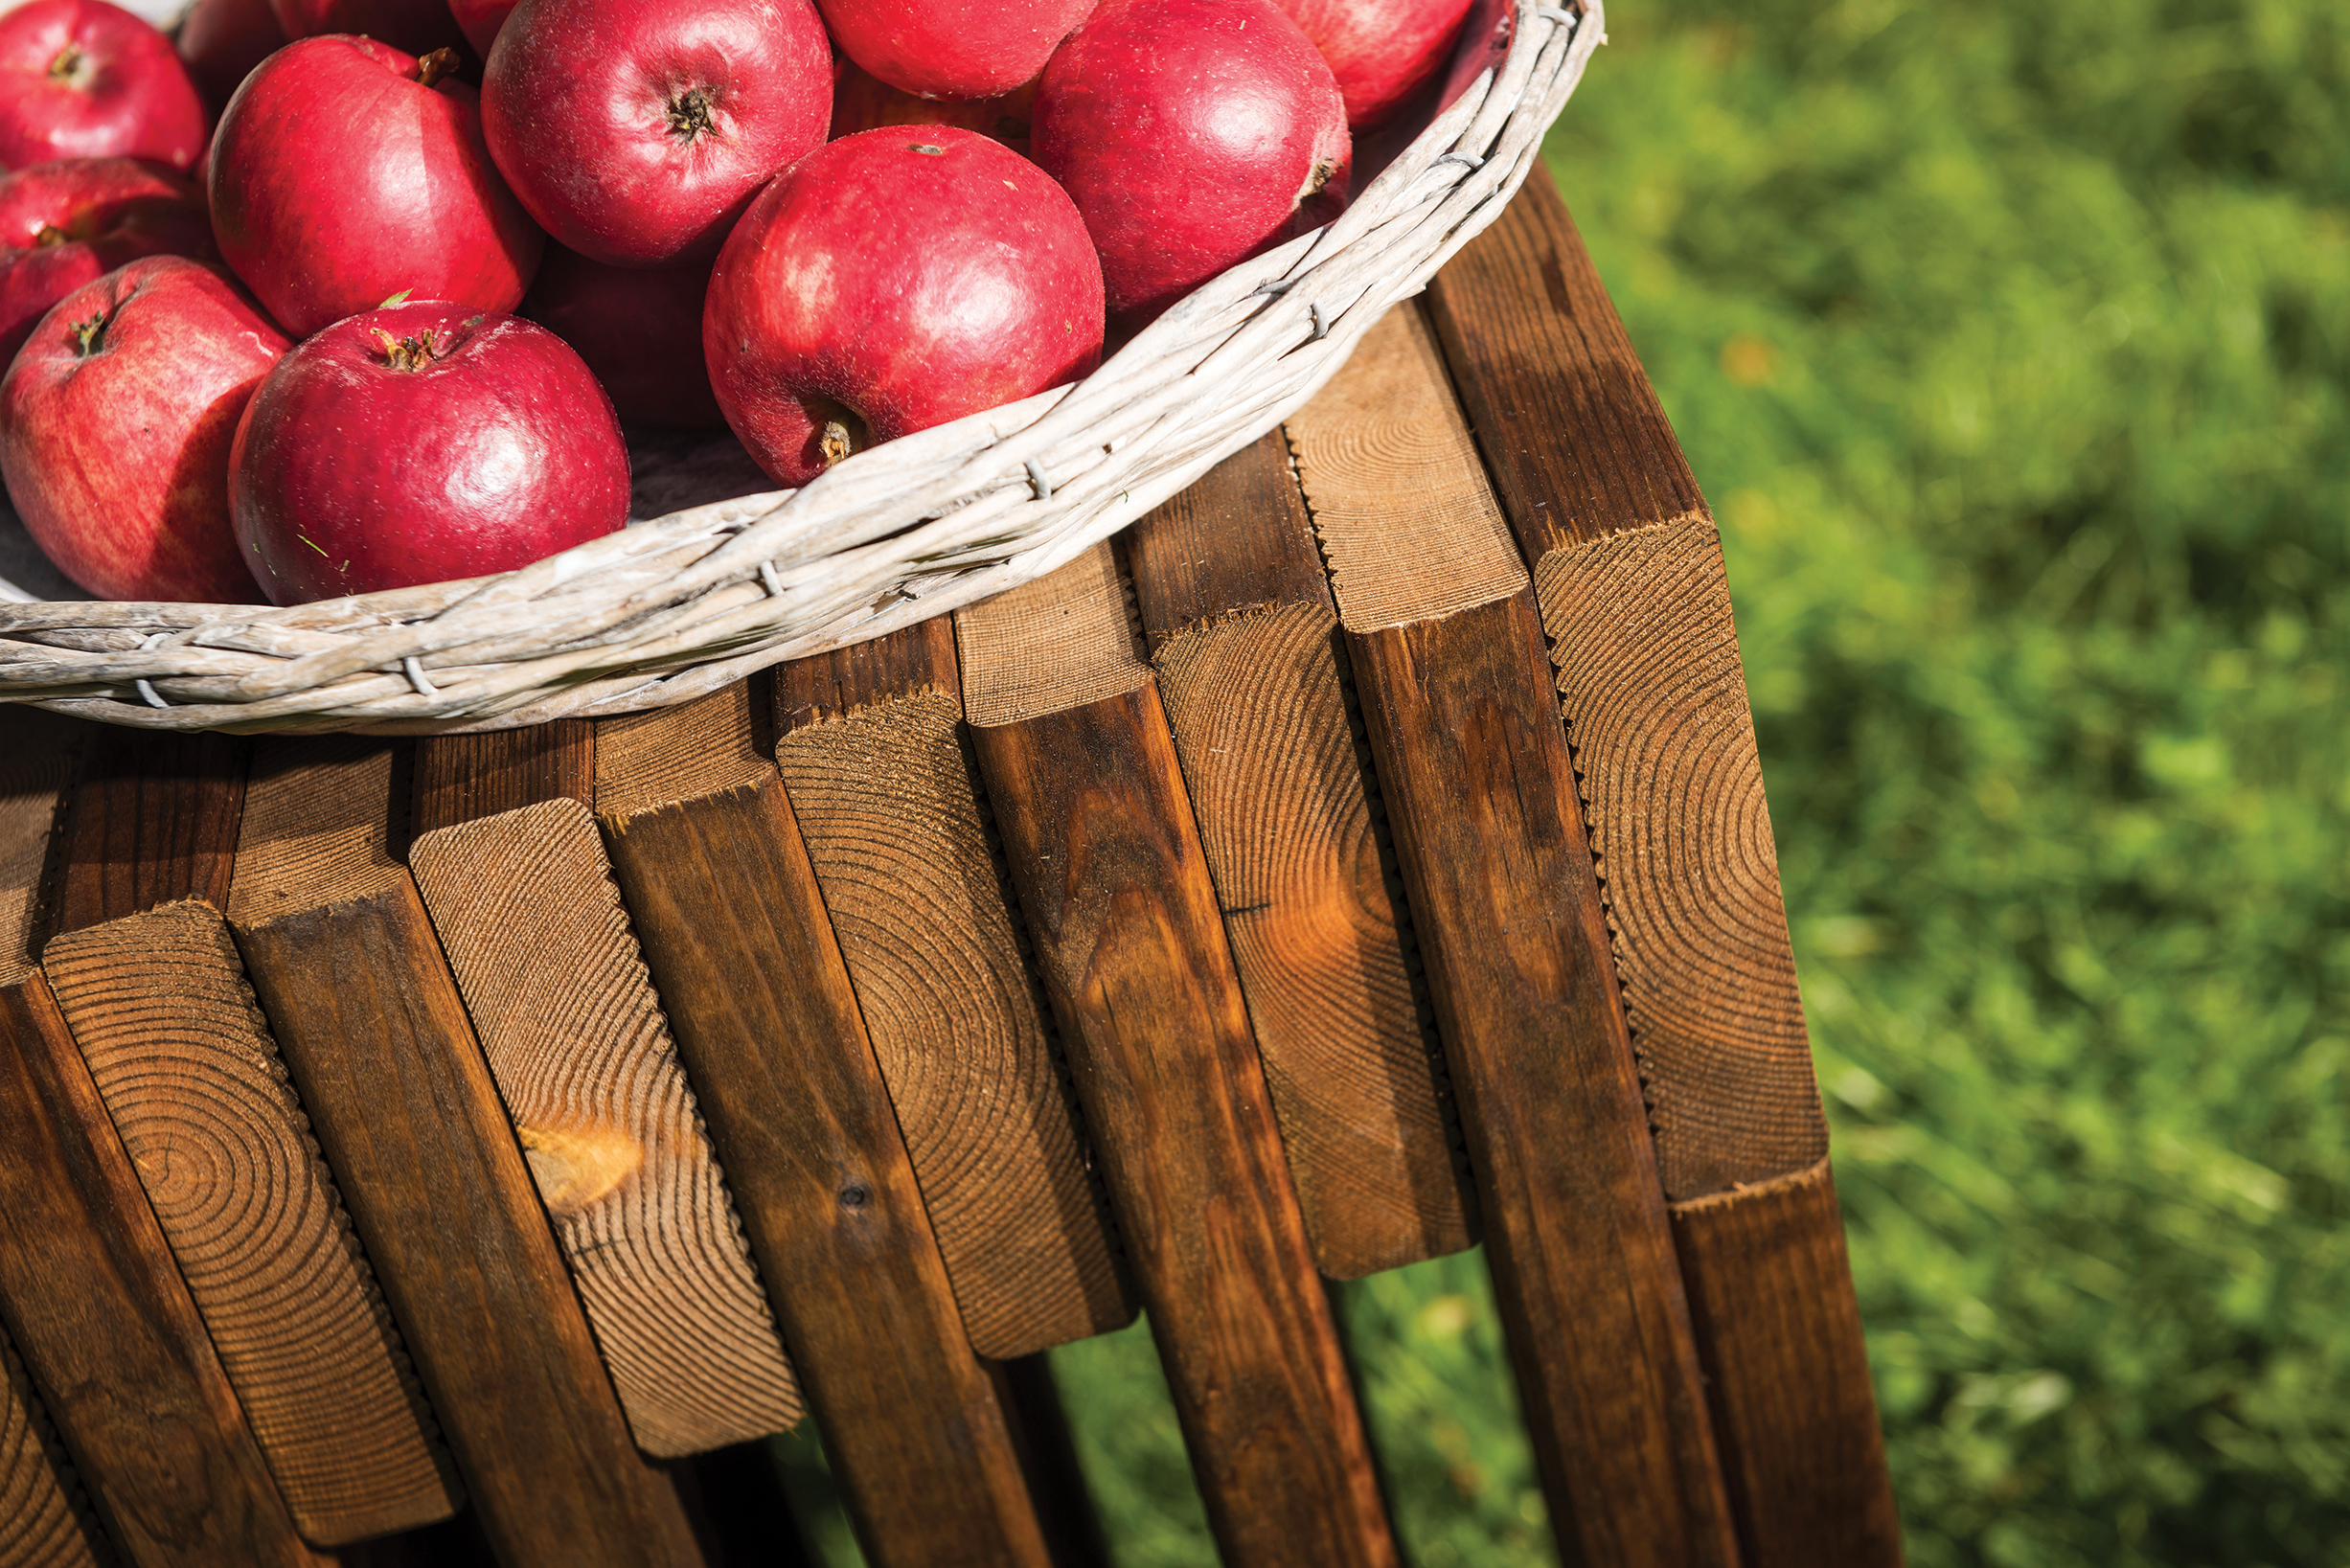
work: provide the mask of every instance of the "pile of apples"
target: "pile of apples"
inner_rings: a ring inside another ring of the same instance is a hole
[[[1348,193],[1354,141],[1431,90],[1470,0],[199,0],[172,39],[105,0],[31,0],[0,19],[0,474],[26,528],[63,573],[105,599],[287,603],[510,570],[626,525],[630,502],[623,420],[676,428],[729,426],[768,475],[796,487],[861,448],[1081,378],[1099,363],[1106,336],[1133,331],[1210,276],[1335,216]]]

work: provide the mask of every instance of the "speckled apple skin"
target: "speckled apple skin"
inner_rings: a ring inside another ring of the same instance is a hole
[[[1111,319],[1126,327],[1143,325],[1208,278],[1335,217],[1344,207],[1353,152],[1343,102],[1332,72],[1303,33],[1271,0],[1106,0],[1053,56],[1039,83],[1034,122],[1034,157],[1073,198],[1101,255]]]
[[[209,120],[192,79],[170,40],[140,17],[102,0],[34,0],[0,15],[0,167],[14,169],[63,158],[125,156],[150,159],[185,171],[194,166],[204,148]],[[48,73],[69,45],[80,52],[81,61],[69,75],[54,78]]]
[[[819,0],[825,22],[848,57],[881,82],[920,97],[957,100],[998,97],[1035,79],[1057,47],[1093,10],[1093,0]]]
[[[55,565],[89,592],[109,599],[254,603],[261,597],[240,560],[230,526],[227,485],[232,438],[248,398],[287,348],[286,340],[241,291],[211,266],[180,257],[151,257],[132,262],[62,299],[39,323],[0,383],[0,470],[19,517]],[[82,353],[72,326],[97,317],[106,322],[91,352]]]
[[[484,77],[484,125],[491,153],[530,213],[563,245],[607,264],[648,266],[712,258],[758,190],[782,168],[825,140],[832,105],[832,62],[822,22],[810,0],[523,0],[500,31]],[[672,127],[668,104],[696,88],[707,94],[712,130],[687,137]]]
[[[1042,170],[986,137],[956,126],[872,129],[827,145],[795,164],[763,192],[720,253],[705,307],[703,340],[713,385],[728,421],[762,466],[784,485],[804,485],[823,470],[819,425],[805,399],[831,398],[855,412],[879,443],[1027,397],[1087,375],[1099,362],[1105,322],[1101,271],[1076,208]]]
[[[0,175],[0,369],[11,359],[41,316],[64,296],[134,259],[162,253],[210,259],[215,253],[209,218],[200,193],[192,182],[163,167],[126,158],[59,160]],[[38,239],[46,226],[64,233],[68,239],[43,245]]]
[[[621,419],[664,428],[697,429],[721,427],[724,421],[710,384],[701,339],[701,320],[711,268],[706,262],[640,270],[610,267],[552,244],[519,313],[555,332],[578,352],[606,392]]]
[[[1278,0],[1330,65],[1346,107],[1350,129],[1359,132],[1382,125],[1430,81],[1450,57],[1451,47],[1472,0]]]
[[[626,526],[630,492],[627,452],[611,404],[580,356],[547,330],[517,317],[438,303],[410,303],[340,321],[292,351],[255,394],[237,429],[228,485],[236,535],[251,572],[273,602],[285,604],[513,570]],[[431,336],[437,355],[421,369],[395,369],[378,331],[396,340]]]
[[[223,115],[210,162],[209,190],[216,236],[223,258],[282,325],[299,338],[401,293],[506,312],[519,302],[539,261],[545,240],[492,165],[483,143],[475,89],[452,79],[422,86],[415,57],[364,37],[329,35],[299,40],[267,58],[240,87]]]

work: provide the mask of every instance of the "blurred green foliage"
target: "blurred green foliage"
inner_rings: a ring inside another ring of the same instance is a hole
[[[2290,1568],[2350,1565],[2350,10],[2336,0],[1622,0],[1602,53],[1550,144],[1554,168],[1725,531],[1748,678],[1897,1486],[1919,1568]],[[1472,1254],[1345,1287],[1338,1297],[1401,1527],[1421,1568],[1551,1560],[1481,1264]],[[1123,1568],[1212,1561],[1145,1329],[1055,1353]]]

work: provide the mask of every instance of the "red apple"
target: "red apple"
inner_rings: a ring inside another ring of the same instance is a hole
[[[485,72],[482,116],[490,148],[526,208],[562,244],[607,264],[644,266],[710,258],[762,184],[825,137],[831,107],[831,59],[822,23],[809,0],[524,0],[499,34]]]
[[[1331,66],[1345,104],[1350,129],[1359,132],[1383,123],[1431,80],[1449,57],[1451,45],[1472,0],[1278,0]]]
[[[239,89],[222,119],[210,161],[210,204],[221,254],[280,322],[299,337],[402,293],[504,312],[518,304],[539,261],[545,239],[517,203],[484,149],[475,89],[441,76],[455,60],[446,49],[420,60],[365,37],[331,35],[299,40],[269,57]]]
[[[247,296],[213,268],[183,257],[139,259],[70,294],[41,319],[0,384],[0,474],[20,518],[55,565],[87,590],[107,599],[255,603],[261,596],[241,564],[230,526],[228,477],[231,443],[246,403],[288,344]]]
[[[248,74],[269,55],[288,41],[266,0],[197,0],[179,28],[176,41],[178,52],[210,108],[217,114]]]
[[[959,100],[998,97],[1035,79],[1055,49],[1093,8],[1094,0],[819,0],[825,22],[843,52],[861,68],[889,85],[924,98]]]
[[[836,62],[830,137],[835,140],[860,131],[891,125],[947,125],[977,131],[1026,156],[1031,150],[1031,125],[1036,90],[1033,80],[998,97],[954,101],[927,99],[889,86],[844,57]]]
[[[255,394],[236,432],[228,484],[236,534],[254,575],[274,602],[283,604],[513,570],[626,525],[630,470],[611,404],[580,356],[548,330],[513,316],[435,302],[394,306],[340,321],[289,352]]]
[[[434,49],[463,43],[466,36],[445,0],[268,0],[278,25],[289,40],[341,34],[362,34],[410,54],[422,55]]]
[[[516,7],[518,0],[448,0],[448,9],[472,48],[486,59],[503,24]]]
[[[68,157],[141,157],[188,170],[202,151],[209,121],[194,85],[169,39],[138,16],[102,0],[34,0],[0,16],[0,165],[11,170]]]
[[[761,466],[784,484],[802,485],[849,452],[1040,392],[1087,374],[1098,363],[1103,332],[1102,275],[1080,216],[1064,193],[1036,167],[987,138],[956,126],[869,130],[819,148],[762,192],[727,242],[711,280],[702,337],[719,407]]]
[[[713,428],[725,423],[711,387],[701,342],[701,323],[710,269],[704,262],[646,270],[609,267],[558,246],[551,246],[519,313],[551,330],[577,352],[608,394],[621,419],[670,428]]]
[[[42,314],[66,295],[132,260],[159,253],[210,259],[215,254],[210,221],[200,193],[192,182],[161,166],[124,158],[60,160],[0,175],[0,367],[12,357]]]
[[[1034,125],[1034,157],[1068,191],[1100,251],[1111,315],[1126,325],[1142,325],[1212,275],[1334,218],[1344,206],[1352,150],[1343,103],[1332,73],[1301,31],[1271,0],[1106,0],[1051,58],[1039,84]]]

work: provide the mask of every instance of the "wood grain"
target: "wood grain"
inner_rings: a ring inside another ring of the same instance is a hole
[[[1546,690],[1544,654],[1530,593],[1448,616],[1352,637],[1351,648],[1422,938],[1482,1199],[1487,1247],[1535,1445],[1562,1537],[1577,1539],[1586,1561],[1613,1564],[1735,1564],[1738,1558],[1690,1326],[1563,736]]]
[[[1124,692],[974,730],[974,744],[1109,1191],[1222,1557],[1232,1564],[1385,1563],[1397,1560],[1348,1376],[1312,1260],[1225,935],[1155,686],[1145,671]],[[1037,637],[1003,623],[997,618],[958,618],[964,670],[975,686],[998,664],[1029,658]],[[1049,626],[1061,619],[1049,597],[1062,584],[1098,603],[1097,590],[1081,570],[1047,577],[1019,611]]]
[[[1510,209],[1436,278],[1429,308],[1494,472],[1502,505],[1535,572],[1606,902],[1632,1039],[1642,1066],[1667,1193],[1685,1204],[1804,1175],[1826,1151],[1719,539],[1674,436],[1547,172],[1538,169]],[[1721,1432],[1751,1539],[1792,1550],[1757,1513],[1879,1522],[1892,1516],[1874,1413],[1865,1399],[1805,1400],[1796,1390],[1865,1387],[1866,1364],[1833,1202],[1790,1206],[1782,1222],[1818,1227],[1797,1251],[1819,1265],[1800,1285],[1790,1271],[1769,1276],[1792,1295],[1772,1299],[1758,1279],[1735,1298],[1718,1293],[1735,1260],[1711,1256],[1715,1228],[1677,1227],[1692,1293],[1715,1292],[1719,1309],[1700,1317],[1700,1347],[1720,1409],[1739,1413]],[[1765,1325],[1809,1322],[1813,1330],[1769,1339],[1781,1360],[1748,1358],[1740,1312]],[[1841,1538],[1861,1564],[1898,1561],[1898,1539],[1873,1525]]]
[[[594,772],[594,727],[584,720],[560,720],[515,730],[426,738],[416,742],[412,830],[420,835],[441,828],[557,798],[592,802]]]
[[[866,1552],[882,1568],[996,1562],[1043,1564],[1046,1551],[992,1389],[971,1349],[780,775],[723,786],[738,758],[730,749],[710,759],[717,792],[651,806],[644,780],[604,772],[598,800],[613,865],[786,1335]],[[690,707],[672,716],[684,728],[696,723]]]
[[[773,669],[774,733],[781,739],[810,725],[848,716],[861,708],[930,692],[960,693],[952,618],[944,615],[877,639],[804,659],[788,661]]]
[[[1473,1244],[1473,1211],[1432,1020],[1423,1013],[1407,920],[1400,920],[1401,888],[1364,782],[1369,761],[1350,717],[1335,609],[1278,431],[1140,521],[1127,539],[1136,596],[1204,852],[1241,979],[1317,1267],[1332,1278],[1358,1277]]]
[[[1903,1545],[1865,1356],[1851,1353],[1862,1337],[1833,1182],[1825,1160],[1811,1170],[1779,1181],[1674,1206],[1672,1216],[1696,1326],[1713,1359],[1737,1375],[1711,1378],[1711,1392],[1745,1539],[1747,1568],[1879,1568],[1904,1561]]]
[[[1012,1358],[1123,1326],[1135,1311],[1119,1276],[1106,1200],[1093,1177],[1043,999],[1026,966],[1010,889],[997,863],[964,741],[949,625],[933,621],[878,641],[924,641],[928,650],[891,650],[845,668],[778,670],[786,707],[777,757],[972,1346],[984,1357]]]
[[[21,980],[34,961],[46,924],[42,905],[60,817],[89,731],[94,728],[34,709],[13,706],[0,708],[0,985]]]
[[[798,1388],[611,876],[592,816],[576,799],[558,799],[421,834],[410,851],[411,866],[576,1283],[639,1448],[659,1458],[695,1453],[787,1429],[802,1413]]]
[[[319,1562],[295,1531],[86,1068],[43,979],[37,973],[0,989],[0,1303],[11,1339],[116,1544],[140,1568],[269,1565],[308,1568]]]
[[[1105,541],[1051,575],[956,612],[964,712],[973,725],[997,725],[1061,710],[1133,690],[1150,677],[1129,588],[1110,544]],[[970,657],[975,644],[990,650],[985,658]]]
[[[389,822],[394,770],[362,739],[262,742],[253,815],[312,852],[255,850],[247,866],[271,865],[334,896],[324,905],[290,888],[240,884],[231,921],[249,974],[490,1539],[508,1568],[698,1564],[701,1559],[671,1480],[637,1453],[514,1136],[415,886],[376,840],[337,835],[337,822]],[[316,846],[340,842],[345,863],[322,863]]]
[[[113,1557],[72,1466],[5,1331],[0,1331],[0,1568],[96,1568]]]
[[[1420,311],[1408,302],[1393,309],[1367,333],[1347,365],[1285,425],[1343,624],[1356,632],[1437,617],[1495,600],[1526,586],[1527,575],[1477,463],[1476,447],[1449,387],[1442,355]]]
[[[45,973],[293,1518],[307,1539],[328,1547],[421,1526],[450,1515],[461,1494],[402,1348],[251,994],[221,917],[207,904],[184,901],[70,933],[48,943]]]
[[[93,725],[65,822],[53,930],[64,933],[177,900],[201,898],[218,908],[226,907],[244,787],[248,742],[218,736],[186,736]]]

